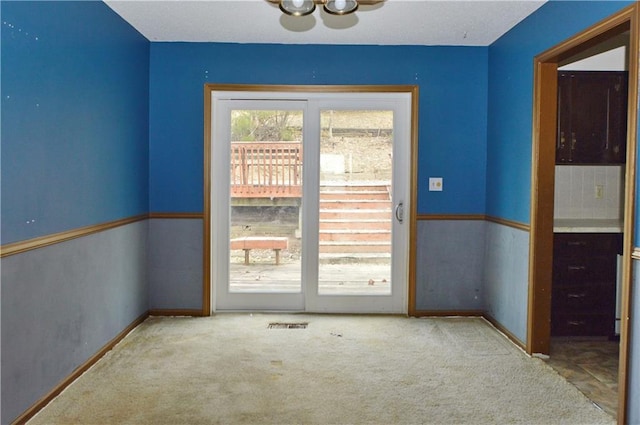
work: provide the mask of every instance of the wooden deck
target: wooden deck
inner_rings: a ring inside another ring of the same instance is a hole
[[[298,142],[231,142],[231,198],[301,198],[303,157],[302,154],[302,144]]]
[[[320,264],[318,288],[320,295],[391,295],[391,270],[390,259],[375,262],[336,264]],[[247,265],[240,263],[230,263],[230,289],[234,292],[259,293],[296,293],[301,291],[301,263],[285,262],[279,266],[265,263]]]

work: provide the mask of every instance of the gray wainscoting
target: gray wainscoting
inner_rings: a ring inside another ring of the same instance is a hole
[[[445,311],[484,310],[484,297],[482,285],[483,271],[483,257],[485,234],[485,222],[481,220],[422,220],[417,223],[416,309],[424,311]]]
[[[528,290],[529,240],[529,232],[492,222],[486,222],[486,234],[484,252],[484,287],[485,311],[522,342],[526,342],[527,326]]]
[[[632,310],[630,328],[630,345],[628,379],[628,407],[627,405],[628,418],[627,422],[630,424],[640,424],[640,261],[634,260],[633,265]]]
[[[202,309],[203,253],[203,219],[174,218],[166,219],[149,219],[149,309]]]
[[[51,390],[147,310],[147,221],[142,221],[61,243],[6,257],[1,260],[2,296],[1,319],[2,376],[2,424],[8,424]]]

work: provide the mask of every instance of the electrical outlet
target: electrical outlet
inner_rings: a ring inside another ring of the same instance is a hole
[[[442,177],[430,177],[429,180],[429,191],[442,191],[443,189],[443,181]]]
[[[604,190],[604,186],[602,185],[595,185],[595,198],[597,199],[601,199],[603,198]]]

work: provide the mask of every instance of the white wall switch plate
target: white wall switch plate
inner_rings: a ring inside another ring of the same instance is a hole
[[[429,191],[442,191],[443,189],[443,178],[441,177],[430,177],[429,180]]]

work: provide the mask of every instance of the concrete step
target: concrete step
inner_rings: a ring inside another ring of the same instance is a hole
[[[390,200],[389,193],[385,190],[375,190],[377,191],[369,190],[351,191],[337,190],[333,190],[329,191],[320,191],[320,201],[331,200]]]
[[[389,220],[391,216],[391,210],[387,208],[383,209],[320,209],[319,213],[320,221],[346,219],[355,221],[360,220]]]
[[[326,200],[320,199],[320,209],[349,209],[353,210],[362,209],[384,209],[391,210],[391,200]]]
[[[331,184],[322,184],[320,190],[320,256],[331,256],[325,261],[334,262],[352,262],[357,258],[359,262],[363,258],[388,261],[391,249],[392,205],[389,192],[390,188],[388,182],[365,182],[354,184],[335,183]]]
[[[387,242],[391,240],[391,230],[360,230],[354,229],[352,230],[330,230],[326,231],[322,230],[319,233],[319,240],[322,242],[326,241],[341,242]]]
[[[319,225],[320,230],[346,230],[350,229],[373,230],[391,230],[392,225],[391,218],[385,219],[321,219]]]
[[[391,253],[391,242],[352,242],[344,241],[340,242],[320,241],[319,246],[319,253],[352,253],[356,254],[359,253],[363,254],[376,253]]]

